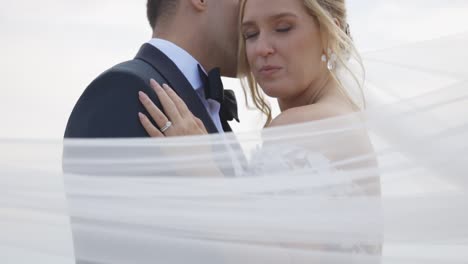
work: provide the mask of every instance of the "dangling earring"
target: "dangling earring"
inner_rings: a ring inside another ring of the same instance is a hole
[[[326,54],[323,54],[321,58],[321,61],[326,63],[327,62],[327,58]]]
[[[327,62],[327,67],[329,71],[333,71],[336,67],[337,56],[336,55],[332,50],[328,48],[327,52],[331,58],[327,59],[327,55],[325,54],[322,55],[322,60],[323,62]]]

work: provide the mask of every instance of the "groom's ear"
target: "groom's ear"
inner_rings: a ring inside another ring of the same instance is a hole
[[[207,8],[207,1],[209,0],[190,0],[190,1],[192,5],[195,9],[196,10],[200,12],[205,11]],[[220,0],[216,0],[218,1]]]

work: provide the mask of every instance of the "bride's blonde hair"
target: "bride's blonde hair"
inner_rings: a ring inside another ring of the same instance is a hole
[[[347,21],[347,16],[345,0],[304,0],[304,4],[309,14],[315,18],[319,25],[322,38],[322,44],[324,48],[324,52],[330,60],[329,50],[336,55],[336,65],[333,70],[330,70],[331,77],[339,84],[339,89],[349,100],[351,104],[358,108],[364,107],[365,103],[364,95],[362,89],[364,77],[364,68],[360,56],[353,43]],[[272,113],[271,108],[264,96],[263,92],[259,88],[257,83],[252,73],[247,59],[244,38],[241,33],[239,40],[239,51],[238,76],[245,91],[247,102],[247,90],[250,91],[254,105],[267,116],[266,126],[272,121]],[[347,71],[357,84],[359,90],[359,94],[358,98],[352,98],[349,93],[344,87],[337,75],[337,69],[343,69]],[[362,78],[358,78],[356,74],[351,70],[347,63],[351,57],[356,60],[362,71]],[[240,17],[239,22],[241,23],[244,16],[246,2],[249,0],[241,0],[240,9]]]

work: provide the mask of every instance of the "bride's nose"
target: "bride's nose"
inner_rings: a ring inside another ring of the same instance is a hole
[[[272,42],[266,34],[260,34],[256,42],[255,51],[257,56],[266,57],[273,54],[275,51],[274,47]]]

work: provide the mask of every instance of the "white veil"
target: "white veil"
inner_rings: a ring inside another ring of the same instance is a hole
[[[468,42],[468,33],[364,53],[370,108],[360,113],[309,123],[236,134],[160,139],[43,141],[37,140],[0,140],[0,263],[114,263],[416,263],[467,263],[468,242],[468,76],[466,51],[461,53]],[[412,93],[402,97],[399,91],[411,88]]]

